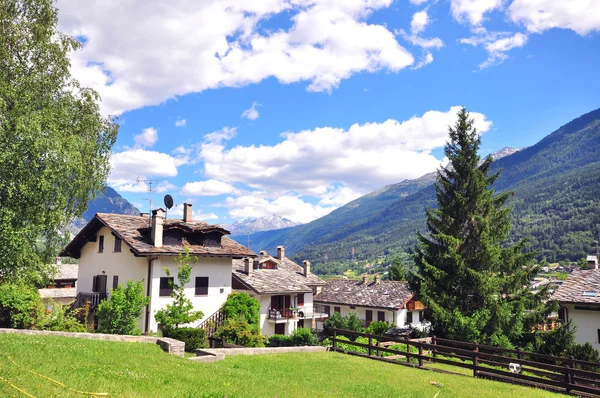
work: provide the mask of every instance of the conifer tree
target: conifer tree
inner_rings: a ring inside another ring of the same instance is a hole
[[[427,210],[427,235],[419,234],[419,245],[415,248],[414,255],[417,270],[410,282],[427,308],[426,316],[432,323],[433,330],[436,335],[451,338],[505,346],[519,345],[523,340],[525,332],[534,324],[543,320],[545,315],[550,309],[543,305],[540,299],[543,291],[536,296],[530,293],[528,287],[530,278],[537,273],[537,266],[532,263],[532,253],[524,254],[525,240],[513,246],[503,245],[511,229],[511,208],[506,205],[513,192],[496,193],[492,187],[501,172],[489,175],[493,159],[489,156],[482,161],[478,153],[481,140],[466,109],[462,108],[458,113],[458,119],[454,127],[449,127],[449,140],[444,149],[449,162],[448,166],[439,170],[437,175],[436,194],[438,208]]]

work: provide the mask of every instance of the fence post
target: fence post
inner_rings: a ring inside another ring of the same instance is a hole
[[[222,344],[222,347],[225,348],[226,341],[225,336],[222,336],[221,340]]]
[[[478,375],[478,359],[479,361],[478,354],[479,351],[478,342],[475,342],[475,345],[473,357],[473,376],[476,378]]]
[[[368,355],[371,356],[372,356],[372,338],[373,337],[369,336],[368,341],[369,346],[368,351]]]
[[[422,357],[423,353],[423,349],[421,344],[419,344],[418,349],[419,356],[418,361],[419,367],[422,367],[423,365],[423,361]]]
[[[377,357],[381,356],[380,349],[379,351],[380,343],[381,342],[377,341],[376,346],[378,347],[376,351],[376,355]]]
[[[517,358],[520,360],[522,360],[522,353],[520,348],[517,348]]]
[[[434,346],[432,350],[432,354],[433,358],[435,358],[437,357],[437,353],[436,346],[437,345],[436,336],[434,335],[432,335],[432,345]]]
[[[575,367],[572,361],[567,361],[565,367],[564,366],[565,372],[565,388],[567,392],[571,392],[571,389],[570,384],[573,384],[573,375],[571,372],[571,368]],[[574,358],[571,355],[570,359]]]
[[[333,337],[332,344],[333,351],[337,350],[336,349],[336,341],[337,333],[334,329],[333,333]]]
[[[408,339],[406,339],[406,344],[407,356],[406,354],[407,359],[407,363],[410,363],[411,359],[409,353],[410,355],[410,347]]]

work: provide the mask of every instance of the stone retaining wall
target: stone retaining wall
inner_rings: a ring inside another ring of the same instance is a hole
[[[193,360],[210,362],[223,359],[225,356],[232,355],[254,355],[271,354],[295,352],[317,352],[328,351],[331,347],[321,346],[294,346],[290,347],[275,347],[253,348],[227,348],[205,349],[196,349],[196,358],[189,358]]]
[[[22,329],[18,329],[0,328],[0,334],[6,334],[10,333],[14,334],[35,335],[57,336],[109,341],[128,342],[136,342],[158,344],[165,352],[182,357],[184,356],[184,349],[185,343],[174,339],[161,337],[121,335],[93,333],[58,332],[56,331],[45,331]]]

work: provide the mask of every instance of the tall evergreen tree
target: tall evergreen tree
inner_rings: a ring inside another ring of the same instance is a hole
[[[537,266],[532,263],[532,254],[523,254],[525,240],[513,246],[502,246],[511,229],[511,208],[506,205],[513,192],[506,192],[496,195],[492,186],[499,176],[499,172],[489,176],[490,166],[494,160],[489,156],[482,161],[478,153],[481,140],[466,109],[462,108],[458,113],[458,119],[454,127],[449,127],[449,141],[445,147],[445,153],[449,160],[448,166],[439,170],[437,175],[436,192],[438,208],[427,210],[427,226],[430,234],[418,236],[419,244],[413,252],[417,270],[410,283],[419,294],[420,299],[427,307],[426,313],[436,335],[452,338],[506,346],[517,345],[521,342],[525,331],[543,318],[549,310],[541,302],[540,297],[544,292],[535,297],[528,290],[529,279],[537,272]]]

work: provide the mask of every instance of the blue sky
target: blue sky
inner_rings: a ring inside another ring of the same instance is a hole
[[[453,122],[458,105],[469,108],[483,137],[483,154],[507,147],[530,146],[572,118],[600,107],[600,80],[597,72],[600,61],[600,2],[581,0],[410,0],[283,0],[176,2],[102,0],[82,4],[75,0],[58,1],[60,30],[78,37],[85,43],[83,50],[72,55],[72,75],[102,94],[102,113],[118,115],[121,128],[113,152],[110,185],[142,210],[148,210],[148,186],[135,180],[155,180],[154,204],[161,203],[164,193],[172,194],[177,205],[192,201],[196,218],[224,224],[240,218],[277,214],[302,223],[315,219],[359,196],[389,184],[431,172],[442,164],[447,125]],[[179,205],[170,214],[182,213]]]

